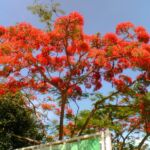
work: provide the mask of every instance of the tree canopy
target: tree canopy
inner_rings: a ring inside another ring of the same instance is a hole
[[[17,94],[9,93],[5,94],[7,95],[0,96],[0,149],[2,150],[20,148],[25,146],[29,146],[35,144],[39,144],[43,137],[42,129],[37,121],[33,112],[33,110],[32,110],[26,106],[26,103],[21,93],[15,93]]]
[[[147,117],[149,113],[149,108],[147,104],[150,101],[146,99],[150,82],[150,54],[149,35],[145,28],[141,26],[136,26],[130,22],[124,22],[117,25],[116,29],[116,33],[108,33],[103,36],[99,33],[91,35],[86,34],[83,29],[84,25],[84,17],[77,12],[73,12],[68,15],[60,17],[55,21],[53,31],[44,31],[26,23],[20,23],[15,26],[5,27],[1,26],[0,29],[0,75],[1,79],[0,88],[0,94],[5,94],[5,92],[10,91],[15,92],[19,90],[22,90],[27,93],[38,93],[43,94],[44,98],[40,106],[46,110],[50,110],[59,116],[59,140],[63,139],[65,126],[68,122],[65,117],[72,117],[74,114],[73,110],[68,106],[71,101],[76,103],[86,97],[86,93],[93,95],[101,91],[101,90],[106,82],[113,88],[108,89],[108,95],[100,95],[94,103],[93,109],[89,113],[78,133],[74,131],[77,135],[82,135],[84,131],[87,127],[94,114],[103,106],[107,109],[107,105],[114,105],[120,107],[126,106],[129,107],[136,108],[134,115],[130,116],[130,123],[126,125],[132,126],[133,120],[140,125],[140,128],[149,135],[150,129],[149,117]],[[125,71],[136,72],[134,77]],[[76,124],[75,119],[71,125],[75,126]],[[136,113],[137,109],[140,115]],[[145,113],[147,114],[145,119]]]

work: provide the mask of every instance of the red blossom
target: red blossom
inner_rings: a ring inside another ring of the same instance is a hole
[[[68,125],[69,127],[73,127],[74,126],[74,122],[70,121],[69,120]]]
[[[42,103],[41,105],[42,109],[47,110],[52,110],[52,109],[54,106],[50,104],[46,103]]]
[[[73,110],[71,108],[67,108],[66,110],[66,114],[70,116],[74,115],[73,114]]]
[[[83,42],[79,45],[78,49],[80,53],[81,52],[84,51],[82,52],[87,52],[89,49],[89,45],[87,43]]]
[[[56,115],[60,115],[61,110],[59,109],[61,108],[55,108],[55,113]]]
[[[1,36],[7,31],[5,27],[1,26],[0,27],[0,36]]]
[[[126,82],[126,83],[131,84],[132,82],[132,78],[126,75],[119,75],[119,78]]]
[[[64,81],[60,78],[58,77],[54,77],[51,79],[51,83],[56,86],[61,86],[63,82]]]
[[[70,56],[74,55],[75,51],[76,53],[76,48],[72,46],[68,46],[67,51],[68,55],[70,55]]]
[[[70,13],[69,17],[72,19],[70,20],[77,21],[75,22],[82,26],[84,25],[84,20],[82,16],[77,12],[72,12],[73,13]]]
[[[145,29],[144,27],[140,26],[139,26],[135,28],[135,32],[137,36],[137,39],[141,42],[148,43],[149,41],[149,35]]]
[[[106,44],[108,44],[108,46],[113,45],[111,44],[116,44],[118,40],[117,36],[115,35],[117,34],[111,33],[107,33],[104,37],[104,39],[103,39]]]
[[[116,34],[120,35],[121,34],[128,33],[129,29],[133,29],[134,27],[134,25],[130,22],[125,22],[118,24],[116,28]]]
[[[94,91],[95,91],[99,90],[102,86],[102,84],[99,80],[96,84],[95,82],[95,86]]]
[[[67,90],[67,93],[70,97],[73,93],[73,90],[74,89],[70,88]]]

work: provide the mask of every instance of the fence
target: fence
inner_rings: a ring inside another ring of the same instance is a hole
[[[25,147],[27,148],[15,149],[18,150],[112,150],[111,143],[111,139],[109,130],[108,129],[102,132],[90,135],[81,136],[76,138],[71,138],[73,139],[66,140],[55,142],[44,144],[39,145],[35,146]]]

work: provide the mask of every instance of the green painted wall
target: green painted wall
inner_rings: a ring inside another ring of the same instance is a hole
[[[94,137],[96,138],[90,138],[85,140],[81,140],[76,142],[68,143],[57,145],[55,145],[43,148],[40,150],[101,150],[100,145],[100,141],[99,137]]]

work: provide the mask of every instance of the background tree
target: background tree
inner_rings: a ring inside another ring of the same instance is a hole
[[[39,144],[42,139],[44,135],[43,134],[42,129],[33,112],[34,111],[30,109],[32,108],[27,107],[27,103],[23,97],[24,96],[20,93],[12,94],[14,93],[7,93],[6,95],[0,96],[0,149],[2,150],[19,148],[36,144]]]
[[[29,6],[28,9],[35,15],[37,15],[42,23],[46,24],[46,30],[52,30],[53,26],[54,18],[60,16],[60,15],[64,15],[66,13],[61,9],[60,8],[60,3],[55,2],[54,0],[50,0],[49,3],[44,3],[39,0],[35,0],[33,4],[34,5]]]
[[[149,134],[147,130],[145,128],[145,122],[142,121],[142,116],[136,101],[136,99],[132,105],[127,103],[125,104],[117,104],[119,105],[113,104],[101,104],[98,109],[92,117],[83,133],[83,134],[87,134],[99,132],[104,130],[107,128],[109,128],[112,134],[112,142],[114,149],[122,150],[135,149],[140,149],[144,146],[144,142],[148,140]],[[68,129],[67,134],[70,137],[72,137],[72,134],[78,134],[83,125],[90,113],[90,110],[82,110],[78,115],[75,123],[73,122],[68,124],[66,127]],[[137,140],[138,141],[140,142],[138,144]],[[121,101],[125,101],[125,99]]]

